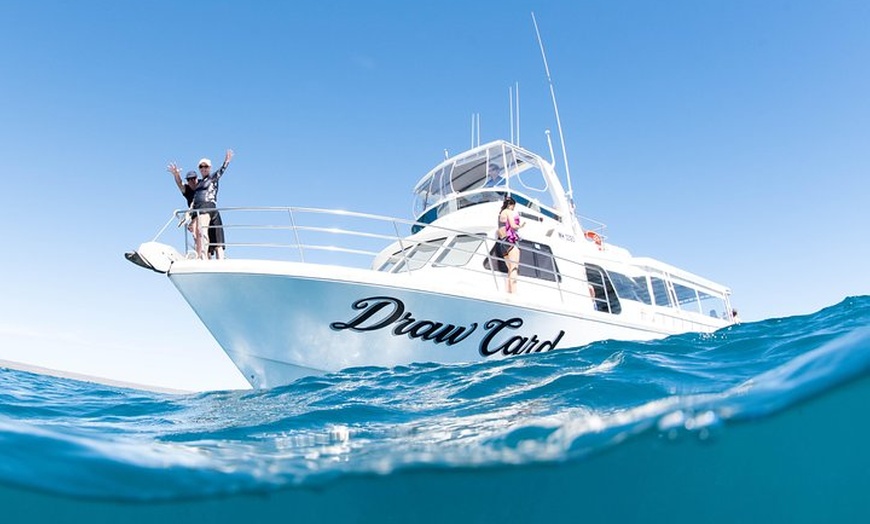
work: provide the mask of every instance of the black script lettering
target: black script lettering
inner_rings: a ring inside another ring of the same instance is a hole
[[[378,296],[360,299],[352,304],[352,308],[356,310],[363,310],[358,316],[346,323],[342,322],[334,322],[330,324],[330,328],[337,331],[347,329],[359,332],[368,331],[372,331],[383,328],[398,320],[402,315],[404,311],[404,304],[399,300],[395,298],[383,296]],[[368,325],[365,324],[374,316],[391,305],[393,310],[386,310],[381,318],[377,318]]]
[[[537,337],[537,335],[532,335],[527,344],[525,345],[520,353],[524,353],[527,354],[532,352],[535,347],[540,341]]]
[[[534,352],[543,352],[550,351],[557,348],[555,347],[559,342],[565,333],[563,330],[560,330],[558,334],[553,341],[544,341]]]
[[[479,348],[479,353],[483,356],[490,356],[502,349],[502,345],[494,349],[490,349],[489,347],[494,337],[501,331],[506,328],[517,329],[523,325],[523,320],[519,318],[515,317],[507,320],[495,319],[488,320],[483,327],[489,331],[481,341]]]
[[[444,325],[442,323],[438,323],[428,320],[423,320],[414,325],[412,330],[410,336],[414,338],[422,338],[425,340],[431,340],[431,333]]]
[[[405,305],[401,300],[391,297],[378,296],[360,299],[352,304],[352,309],[363,311],[349,322],[334,322],[330,324],[330,328],[337,331],[347,329],[358,332],[373,331],[393,325],[392,334],[396,336],[406,335],[412,339],[420,339],[438,344],[442,343],[453,345],[463,341],[477,329],[478,323],[473,323],[466,327],[460,327],[431,320],[416,320],[411,312],[405,312]]]
[[[393,330],[393,335],[402,335],[406,334],[413,329],[415,320],[412,316],[410,312],[404,314],[401,318],[396,321],[396,326]]]
[[[497,348],[501,350],[504,355],[514,355],[521,354],[523,349],[524,343],[525,345],[529,338],[518,336],[513,336],[506,342]]]
[[[426,320],[415,321],[407,312],[404,317],[398,321],[404,323],[404,326],[398,326],[392,331],[395,336],[407,334],[411,339],[418,338],[428,341],[433,341],[436,343],[445,343],[448,345],[453,345],[463,340],[476,330],[478,324],[474,323],[467,328],[463,327],[459,328],[451,324],[445,325],[443,323]],[[409,326],[406,322],[412,322]]]
[[[467,327],[460,327],[450,324],[445,325],[442,330],[436,333],[434,332],[424,337],[424,340],[433,340],[437,343],[445,343],[448,345],[453,345],[463,340],[476,330],[477,326],[477,323],[473,323]]]

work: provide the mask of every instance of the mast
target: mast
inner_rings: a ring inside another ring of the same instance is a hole
[[[553,104],[559,136],[565,167],[566,179],[568,188],[567,195],[569,204],[571,207],[571,213],[574,215],[575,207],[572,184],[565,142],[558,108],[555,94],[554,85],[550,73],[544,47],[534,13],[533,11],[531,14],[543,60],[544,65]]]

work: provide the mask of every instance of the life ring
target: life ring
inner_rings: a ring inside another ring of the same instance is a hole
[[[594,242],[599,248],[599,249],[603,249],[602,245],[603,243],[602,239],[600,235],[594,231],[590,230],[585,232],[585,237],[589,240]]]

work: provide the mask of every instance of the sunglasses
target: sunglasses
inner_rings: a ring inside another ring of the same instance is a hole
[[[207,168],[210,166],[204,165],[200,165],[199,167],[200,169]]]

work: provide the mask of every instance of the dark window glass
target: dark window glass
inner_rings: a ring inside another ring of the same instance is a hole
[[[561,282],[561,277],[550,247],[540,243],[523,240],[519,240],[520,258],[519,275],[555,282]],[[491,251],[490,256],[484,260],[484,267],[489,270],[492,263],[495,262],[495,270],[507,274],[507,267],[504,259],[495,257]]]
[[[623,274],[613,271],[608,271],[619,298],[631,300],[650,304],[650,299],[645,280],[642,276],[638,278],[642,279],[640,284],[637,280],[630,278]]]
[[[591,264],[586,264],[586,273],[588,282],[594,295],[595,310],[617,314],[621,313],[621,306],[612,282],[610,278],[604,270],[599,266]]]
[[[663,306],[672,306],[665,282],[661,279],[656,277],[651,277],[651,281],[656,305]]]

